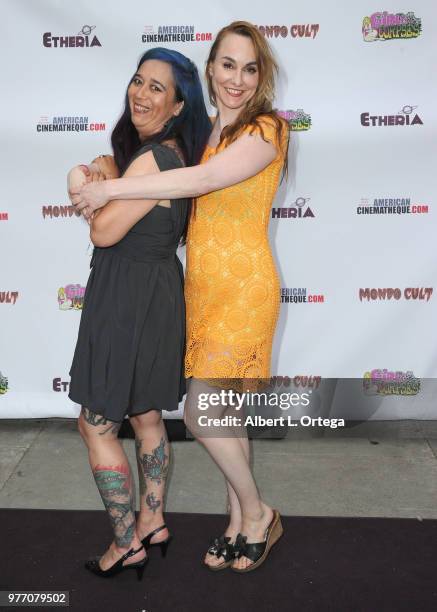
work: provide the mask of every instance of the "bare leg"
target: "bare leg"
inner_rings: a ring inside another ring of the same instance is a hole
[[[225,535],[231,537],[231,542],[234,542],[237,534],[241,532],[242,522],[241,507],[236,493],[229,482],[226,480],[228,495],[230,518],[230,522],[228,527],[225,532]],[[242,438],[237,438],[242,446],[245,457],[248,465],[250,465],[250,455],[249,442],[247,437],[240,437]]]
[[[141,540],[150,532],[164,524],[163,516],[166,480],[169,464],[170,448],[160,411],[152,410],[148,412],[130,417],[130,421],[135,432],[137,464],[140,484],[140,512],[137,523],[137,533]],[[166,529],[157,533],[152,539],[151,543],[158,543],[168,538],[170,532]]]
[[[228,509],[230,517],[230,522],[224,533],[225,537],[231,537],[230,543],[234,543],[238,534],[242,529],[242,516],[240,504],[237,495],[229,482],[225,479],[228,496]],[[219,565],[223,562],[223,558],[207,553],[204,560],[209,565]],[[249,465],[250,456],[249,443],[247,437],[237,438],[242,445],[244,453]]]
[[[198,399],[199,393],[216,393],[217,389],[210,388],[204,381],[192,379],[185,406],[185,423],[195,437],[207,450],[224,475],[227,482],[234,491],[241,510],[241,531],[247,538],[248,543],[264,541],[265,532],[273,517],[272,509],[261,500],[250,468],[245,446],[241,441],[241,434],[233,432],[227,427],[210,429],[199,425],[198,418],[202,414],[198,408]],[[231,514],[234,507],[234,517],[230,524],[234,525],[238,523],[238,507],[231,491],[230,501],[231,507]],[[234,563],[234,567],[243,568],[252,563],[248,558],[242,557]],[[213,412],[208,408],[208,416],[218,417],[225,412],[226,407],[221,406]],[[207,562],[209,565],[211,556],[207,555]],[[219,559],[219,564],[223,561]]]
[[[129,463],[117,436],[120,425],[92,412],[86,408],[82,408],[78,423],[80,433],[88,448],[90,465],[98,488],[111,522],[115,537],[109,548],[100,559],[99,563],[102,570],[106,570],[131,548],[137,549],[141,547],[141,543],[136,533],[132,481]],[[139,561],[145,557],[145,550],[141,551],[127,560],[124,564],[134,563]]]

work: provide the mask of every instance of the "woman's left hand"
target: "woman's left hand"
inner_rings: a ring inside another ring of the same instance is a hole
[[[90,218],[95,211],[105,206],[110,199],[107,194],[106,181],[100,182],[92,182],[84,185],[77,191],[71,193],[71,200],[76,209],[82,212],[82,213],[87,219]]]

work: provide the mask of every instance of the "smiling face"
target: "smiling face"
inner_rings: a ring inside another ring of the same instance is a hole
[[[167,63],[159,60],[146,60],[139,68],[128,88],[128,99],[131,115],[131,119],[139,135],[140,140],[144,140],[157,133],[161,132],[166,122],[181,112],[184,102],[176,102],[175,87],[171,66]]]
[[[217,106],[220,112],[220,105],[232,110],[241,110],[255,94],[259,83],[259,72],[257,64],[255,48],[252,41],[249,37],[234,33],[228,33],[223,38],[217,50],[216,57],[208,66],[208,71]]]

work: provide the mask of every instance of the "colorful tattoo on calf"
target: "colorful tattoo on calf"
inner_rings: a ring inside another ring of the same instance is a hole
[[[104,435],[109,432],[117,434],[122,424],[107,419],[103,416],[98,414],[91,411],[87,408],[82,408],[82,413],[84,418],[87,423],[93,426],[108,425],[108,427],[103,431],[98,433],[100,435]]]
[[[149,494],[148,494],[146,498],[146,502],[151,511],[155,514],[157,509],[161,506],[161,501],[156,499],[154,494],[153,492]]]
[[[114,531],[116,544],[120,547],[129,547],[133,538],[135,530],[135,517],[133,503],[132,486],[129,468],[125,465],[109,466],[96,465],[93,471],[94,477],[98,488],[107,511]]]

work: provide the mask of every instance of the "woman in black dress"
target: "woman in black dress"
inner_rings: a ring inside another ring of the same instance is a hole
[[[82,406],[79,422],[79,430],[88,448],[91,468],[114,530],[115,539],[102,557],[86,562],[86,568],[99,575],[111,576],[125,568],[135,568],[141,578],[147,558],[145,548],[158,543],[164,555],[170,535],[163,521],[164,490],[169,458],[169,446],[161,416],[161,410],[176,410],[184,392],[183,358],[185,334],[185,316],[182,267],[175,251],[186,231],[190,200],[150,202],[151,210],[146,215],[138,200],[129,202],[116,200],[94,215],[90,225],[90,237],[95,246],[71,371],[70,398]],[[147,51],[142,57],[127,90],[125,109],[112,134],[114,157],[114,175],[137,176],[198,163],[209,136],[211,127],[205,108],[197,70],[192,62],[178,52],[158,48]],[[127,457],[117,437],[119,426],[127,414],[135,432],[141,498],[139,520],[135,521],[133,482]],[[77,181],[74,170],[70,177],[70,190]],[[81,180],[85,181],[86,166]]]

